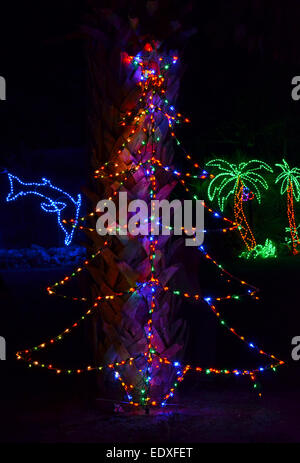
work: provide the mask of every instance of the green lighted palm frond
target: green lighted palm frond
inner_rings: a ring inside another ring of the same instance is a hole
[[[259,203],[261,202],[261,188],[268,189],[268,185],[264,177],[256,171],[264,171],[273,172],[272,168],[265,162],[257,160],[252,160],[238,164],[234,164],[222,159],[215,159],[210,161],[205,165],[217,168],[219,171],[211,181],[208,188],[208,196],[210,200],[217,199],[219,207],[223,211],[226,202],[231,195],[234,195],[239,178],[242,181],[243,185],[253,191]]]
[[[297,202],[300,200],[300,168],[295,167],[291,169],[285,159],[283,159],[281,164],[274,164],[278,167],[282,169],[282,171],[277,177],[274,183],[282,182],[280,191],[282,195],[287,192],[290,183],[292,184],[294,196]]]

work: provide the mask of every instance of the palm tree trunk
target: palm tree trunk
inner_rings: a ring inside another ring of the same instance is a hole
[[[246,218],[243,208],[243,193],[244,187],[243,183],[240,178],[238,178],[235,191],[234,198],[234,209],[235,221],[239,227],[239,231],[244,242],[246,246],[249,251],[256,247],[256,241]]]
[[[93,169],[101,169],[104,163],[108,163],[104,171],[114,176],[119,173],[120,177],[109,178],[104,175],[102,179],[94,182],[88,194],[94,208],[100,199],[114,197],[118,190],[126,191],[129,200],[138,198],[149,201],[149,178],[141,168],[132,175],[126,175],[127,181],[122,178],[122,171],[127,170],[152,157],[152,140],[156,138],[155,157],[166,165],[171,165],[174,154],[173,145],[168,136],[169,127],[166,120],[160,123],[154,118],[154,130],[151,142],[140,144],[149,118],[138,111],[141,96],[137,82],[137,73],[128,62],[128,55],[135,56],[144,49],[145,39],[137,34],[131,23],[124,20],[115,13],[95,9],[89,25],[83,28],[88,37],[87,49],[89,72],[89,127]],[[181,359],[187,338],[186,323],[179,318],[180,299],[169,292],[157,290],[154,298],[148,287],[128,295],[105,300],[93,322],[93,343],[96,363],[109,364],[135,358],[115,372],[127,394],[127,398],[135,403],[149,404],[150,385],[145,379],[151,369],[151,399],[154,403],[168,392],[176,374],[172,364],[163,364],[161,357]],[[151,249],[148,238],[121,236],[111,237],[110,243],[89,269],[92,280],[91,284],[93,297],[126,292],[138,283],[151,279]],[[170,240],[168,236],[159,236],[156,243],[155,276],[163,286],[167,286],[180,267],[172,262],[172,258],[179,245],[178,241]],[[167,199],[177,183],[164,172],[156,172],[156,193],[159,199]],[[176,99],[183,70],[179,65],[168,80],[166,98],[173,103]],[[92,254],[103,246],[106,239],[92,232],[88,234]],[[105,378],[99,375],[99,386],[103,393],[111,389],[111,374]],[[123,118],[130,113],[139,114],[138,123],[132,126],[122,124]],[[156,53],[164,53],[161,45],[158,52],[153,51],[153,60],[157,58]],[[149,323],[151,324],[151,343],[148,337]],[[113,391],[113,398],[120,397],[120,392]],[[95,228],[95,219],[90,225]]]
[[[300,243],[298,235],[297,230],[295,219],[294,209],[293,192],[293,186],[291,181],[290,179],[289,184],[287,191],[287,213],[289,222],[289,226],[292,240],[292,251],[294,255],[298,253],[297,247]]]

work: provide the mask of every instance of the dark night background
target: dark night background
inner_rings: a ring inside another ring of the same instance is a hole
[[[195,159],[203,164],[216,155],[234,161],[238,159],[261,159],[273,165],[285,156],[294,165],[299,165],[300,139],[300,103],[291,99],[292,77],[300,74],[299,37],[300,6],[297,1],[273,1],[271,8],[268,1],[257,0],[196,2],[188,19],[197,29],[185,51],[186,69],[177,108],[193,120],[191,124],[180,130],[180,137]],[[26,3],[17,1],[10,10],[1,11],[0,50],[0,75],[5,77],[7,85],[7,102],[0,102],[0,167],[29,180],[38,180],[45,175],[72,194],[76,194],[88,183],[90,171],[86,125],[86,66],[84,40],[80,32],[88,2],[62,0]],[[28,441],[36,439],[30,433],[37,433],[41,440],[72,440],[72,435],[65,437],[63,426],[54,432],[55,427],[66,414],[82,409],[87,402],[92,409],[95,391],[93,378],[62,378],[14,364],[14,352],[19,348],[37,343],[62,329],[81,312],[81,307],[47,296],[44,288],[73,269],[68,266],[49,269],[0,270],[1,292],[0,335],[6,337],[8,361],[0,363],[1,393],[0,405],[8,418],[0,441]],[[266,350],[288,360],[289,365],[275,374],[266,373],[261,380],[266,419],[258,420],[258,425],[265,426],[261,436],[255,433],[256,421],[248,423],[252,440],[259,439],[300,441],[300,436],[293,431],[299,409],[297,398],[300,382],[300,364],[291,360],[291,338],[300,334],[299,279],[299,258],[283,254],[275,261],[244,261],[237,258],[242,246],[236,233],[219,239],[215,237],[205,239],[208,250],[233,273],[261,288],[261,300],[257,303],[223,304],[225,316],[244,334]],[[52,217],[46,217],[33,207],[5,202],[8,189],[7,175],[0,175],[1,226],[0,235],[0,249],[27,248],[33,244],[44,247],[63,246],[63,240]],[[257,365],[257,357],[250,355],[244,347],[216,327],[212,315],[197,312],[197,306],[184,304],[186,317],[190,325],[190,338],[186,356],[190,362],[223,365]],[[229,415],[233,412],[228,407],[235,394],[241,394],[241,403],[256,401],[250,384],[242,379],[205,380],[193,377],[185,382],[179,394],[180,399],[202,396],[207,397],[206,407],[220,405]],[[276,242],[283,241],[284,228],[287,224],[285,200],[281,198],[277,186],[271,184],[261,206],[253,205],[253,226],[259,243],[270,237]],[[64,362],[84,363],[90,354],[86,339],[86,330],[82,329],[61,347],[52,350],[51,357]],[[199,281],[205,295],[217,293],[220,284],[218,275],[199,258]],[[38,422],[31,423],[28,430],[20,431],[30,414],[28,403],[32,408],[33,415],[50,422],[49,427],[41,433]],[[233,430],[223,441],[238,439],[238,432]],[[77,245],[83,244],[84,236],[78,234],[75,241]],[[177,439],[176,430],[165,438]],[[300,206],[295,206],[299,223]],[[278,426],[272,435],[273,420]],[[199,193],[206,190],[195,184]],[[279,415],[284,407],[288,415]],[[227,405],[222,404],[222,393]]]

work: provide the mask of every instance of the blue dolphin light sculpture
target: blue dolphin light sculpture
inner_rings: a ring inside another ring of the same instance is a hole
[[[61,189],[53,185],[50,180],[43,178],[41,183],[26,183],[22,181],[17,177],[9,173],[8,174],[10,185],[10,192],[5,201],[13,201],[21,197],[29,195],[35,195],[42,198],[41,207],[46,213],[56,213],[59,227],[63,230],[65,237],[64,241],[67,246],[71,243],[78,220],[81,203],[81,195],[77,194],[77,199],[74,199],[72,196]],[[71,217],[74,218],[71,231],[68,231],[63,222],[62,216],[62,212],[71,207],[72,207],[73,213]]]

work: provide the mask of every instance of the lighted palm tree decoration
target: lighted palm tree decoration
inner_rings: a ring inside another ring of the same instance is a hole
[[[276,177],[275,183],[281,182],[281,195],[287,193],[287,212],[289,224],[289,229],[291,234],[292,242],[292,250],[293,254],[297,254],[298,252],[297,248],[300,244],[299,235],[298,237],[296,222],[295,223],[294,204],[294,199],[299,202],[300,196],[300,168],[290,168],[287,162],[283,159],[283,164],[275,164],[283,171]]]
[[[268,185],[263,175],[257,171],[264,171],[273,172],[272,168],[265,162],[257,160],[252,160],[238,164],[234,164],[222,159],[215,159],[208,162],[207,166],[217,168],[219,172],[211,181],[208,188],[208,196],[210,200],[217,199],[219,207],[223,212],[226,201],[232,194],[234,198],[234,210],[235,220],[242,238],[246,246],[249,251],[255,248],[256,244],[255,238],[246,218],[243,206],[245,189],[251,190],[255,195],[259,203],[261,203],[261,188],[268,189]]]

